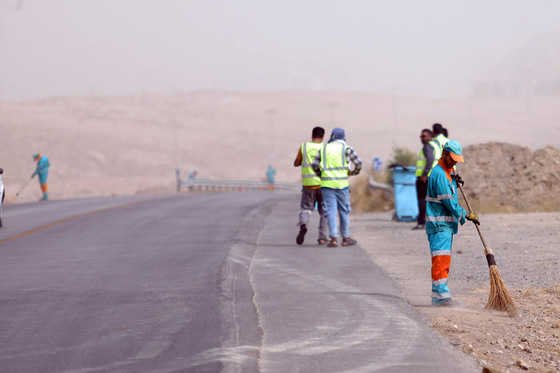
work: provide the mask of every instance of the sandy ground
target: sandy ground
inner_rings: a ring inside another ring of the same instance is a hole
[[[460,305],[452,308],[433,307],[430,303],[431,282],[430,277],[431,260],[425,231],[411,231],[415,223],[391,222],[392,212],[354,215],[351,220],[351,232],[375,262],[400,285],[403,296],[423,314],[427,322],[459,348],[477,360],[481,366],[499,372],[513,372],[525,370],[537,372],[560,372],[560,249],[558,245],[560,237],[560,213],[496,214],[480,216],[482,233],[487,243],[494,252],[498,268],[519,311],[519,316],[511,317],[504,313],[484,309],[489,293],[489,271],[480,239],[472,223],[466,222],[454,239],[452,262],[449,285],[453,298]]]

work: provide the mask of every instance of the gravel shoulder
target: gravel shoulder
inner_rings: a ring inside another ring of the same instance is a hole
[[[418,309],[428,323],[449,340],[452,344],[477,360],[481,366],[497,372],[513,372],[525,370],[539,372],[560,372],[560,213],[489,214],[480,216],[482,233],[487,243],[493,251],[498,267],[506,285],[519,310],[519,317],[510,317],[504,313],[484,309],[489,293],[489,271],[482,244],[474,226],[469,221],[459,228],[459,232],[454,238],[452,261],[449,283],[453,298],[460,305],[453,308],[432,307],[430,299],[431,285],[430,273],[431,263],[428,243],[425,232],[411,230],[415,223],[395,222],[391,220],[392,212],[352,215],[351,232],[375,263],[391,276],[399,285],[403,297]]]

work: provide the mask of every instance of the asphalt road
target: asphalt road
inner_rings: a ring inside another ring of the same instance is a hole
[[[5,206],[5,226],[0,229],[0,372],[388,372],[479,371],[474,363],[424,325],[415,309],[400,298],[394,284],[371,261],[360,247],[330,249],[317,246],[312,225],[303,246],[295,245],[298,194],[286,193],[248,192],[56,201]]]

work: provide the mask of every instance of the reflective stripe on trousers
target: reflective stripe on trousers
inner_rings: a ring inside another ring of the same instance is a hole
[[[451,254],[453,235],[451,232],[436,232],[438,233],[428,234],[428,239],[430,244],[430,248],[432,259],[432,267],[431,271],[432,281],[432,304],[439,304],[451,298],[450,290],[447,285],[451,261]]]

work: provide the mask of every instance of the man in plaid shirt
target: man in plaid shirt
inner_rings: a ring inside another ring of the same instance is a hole
[[[345,133],[342,128],[334,128],[328,143],[324,145],[315,158],[311,166],[315,173],[321,177],[321,191],[323,198],[323,206],[326,214],[330,235],[327,247],[337,247],[338,230],[337,221],[337,213],[340,218],[340,232],[342,236],[341,246],[348,246],[354,245],[358,242],[350,237],[349,227],[350,199],[350,194],[348,178],[349,175],[358,175],[362,167],[362,162],[352,148],[346,144]],[[354,169],[350,171],[350,162],[354,165]]]

